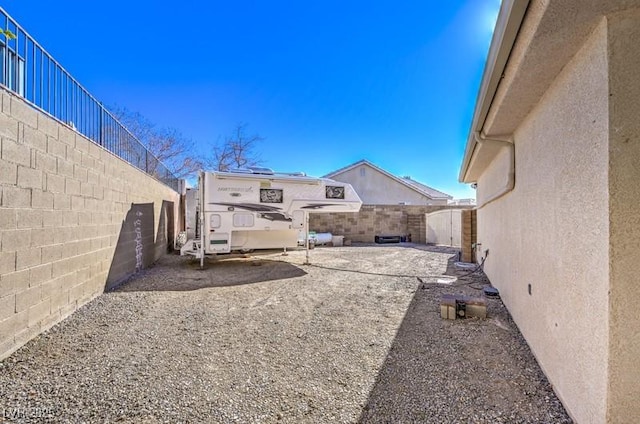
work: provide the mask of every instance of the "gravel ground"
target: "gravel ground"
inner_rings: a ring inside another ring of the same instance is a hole
[[[117,289],[94,300],[66,320],[35,339],[0,364],[0,420],[26,422],[282,422],[567,423],[571,422],[500,300],[488,299],[488,318],[447,321],[439,318],[439,297],[445,293],[477,294],[487,280],[483,275],[454,268],[455,252],[449,249],[403,244],[399,245],[317,248],[311,251],[311,265],[304,265],[305,251],[292,251],[287,257],[273,252],[209,262],[203,271],[196,261],[170,254]],[[437,284],[438,275],[458,275],[454,285]]]

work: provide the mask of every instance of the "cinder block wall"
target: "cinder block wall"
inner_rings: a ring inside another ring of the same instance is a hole
[[[476,262],[473,246],[477,241],[477,213],[475,209],[470,209],[468,210],[463,210],[461,214],[461,224],[462,232],[461,245],[462,261],[471,263]]]
[[[407,234],[411,234],[411,238],[412,242],[423,244],[426,244],[426,224],[425,215],[423,212],[422,214],[408,213],[407,216]]]
[[[131,274],[155,261],[173,242],[179,195],[171,189],[128,164],[63,124],[36,110],[19,97],[0,88],[0,359],[7,356],[35,336],[63,319],[81,306]]]
[[[356,242],[374,243],[376,235],[404,235],[411,234],[412,241],[418,243],[426,243],[426,237],[425,214],[447,208],[446,206],[391,205],[363,205],[358,213],[346,213],[310,214],[310,230],[320,232],[329,232],[336,235],[344,235],[346,239]]]

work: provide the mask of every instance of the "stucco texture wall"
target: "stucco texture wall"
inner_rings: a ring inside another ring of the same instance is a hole
[[[607,142],[609,134],[607,36],[606,22],[602,22],[560,74],[537,105],[514,134],[516,174],[514,190],[478,210],[478,240],[481,254],[488,250],[485,270],[492,283],[500,290],[501,296],[559,396],[573,417],[580,423],[603,422],[607,407],[608,313],[609,272],[608,162]],[[478,180],[478,199],[495,190],[496,173],[504,172],[504,161],[497,160]]]
[[[638,210],[640,194],[640,82],[638,72],[640,65],[640,9],[610,16],[608,31],[609,53],[610,120],[608,153],[609,157],[610,257],[609,267],[610,277],[610,332],[608,414],[609,422],[640,422],[640,323],[640,309],[637,304],[640,294],[638,267],[640,263],[640,214]]]
[[[36,335],[60,321],[103,291],[137,270],[150,264],[172,245],[179,198],[177,193],[55,120],[29,106],[26,102],[4,90],[0,90],[0,358],[5,357]]]
[[[409,205],[447,205],[447,200],[433,200],[406,186],[392,179],[388,176],[369,166],[363,164],[333,177],[336,181],[350,183],[365,205],[396,205],[402,203]],[[360,174],[364,171],[364,175]]]

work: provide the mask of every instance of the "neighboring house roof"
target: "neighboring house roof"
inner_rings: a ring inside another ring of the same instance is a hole
[[[330,173],[324,176],[326,178],[332,178],[337,175],[341,174],[362,165],[368,166],[376,170],[403,185],[431,199],[453,199],[452,196],[425,185],[414,180],[409,177],[398,177],[364,159]]]
[[[444,198],[448,199],[452,199],[453,197],[447,194],[425,185],[421,183],[414,180],[407,176],[402,178],[404,182],[413,186],[417,188],[425,193],[429,193],[430,197],[436,199],[440,199]]]
[[[453,199],[448,201],[448,205],[451,206],[473,206],[477,205],[476,199],[472,198],[465,198],[463,199]]]

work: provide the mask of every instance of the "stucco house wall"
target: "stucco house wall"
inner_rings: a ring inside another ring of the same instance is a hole
[[[570,415],[579,423],[640,423],[640,310],[636,304],[640,294],[636,268],[640,260],[640,215],[637,208],[640,195],[640,87],[640,1],[581,2],[577,0],[505,0],[501,9],[498,37],[494,38],[461,171],[461,182],[477,182],[478,208],[478,256],[486,256],[485,271],[494,284]]]
[[[640,64],[640,4],[637,8],[608,16],[609,104],[608,182],[609,200],[609,313],[610,333],[609,342],[608,417],[610,422],[640,422],[640,309],[637,304],[640,294],[640,280],[638,276],[638,266],[640,258],[640,161],[640,80],[638,72]]]
[[[447,205],[447,199],[431,199],[400,183],[381,172],[365,164],[363,164],[331,177],[333,180],[344,182],[351,184],[362,200],[364,204],[371,205],[391,205],[395,204],[422,205]]]
[[[608,337],[608,217],[607,152],[608,124],[607,37],[606,26],[603,22],[554,82],[537,106],[515,132],[516,183],[513,191],[478,210],[478,238],[482,253],[489,250],[484,268],[491,281],[500,291],[501,296],[559,396],[579,423],[598,422],[606,413]],[[477,192],[480,199],[493,192],[505,170],[505,163],[500,153],[478,180]]]

